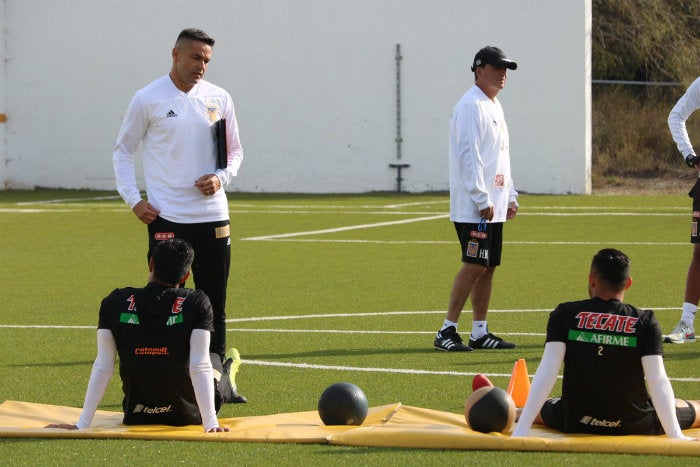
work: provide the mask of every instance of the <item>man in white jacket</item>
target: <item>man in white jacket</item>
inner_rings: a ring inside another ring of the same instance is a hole
[[[681,318],[675,328],[668,335],[664,336],[664,342],[678,344],[689,342],[695,342],[694,323],[696,313],[700,299],[700,236],[698,232],[698,224],[700,220],[700,178],[698,178],[689,195],[693,200],[690,241],[693,245],[693,253],[687,272]],[[700,159],[696,155],[689,137],[685,123],[692,113],[700,108],[700,77],[689,86],[686,92],[677,102],[671,111],[668,118],[668,126],[679,151],[690,168],[700,171]]]
[[[199,29],[189,28],[180,32],[172,50],[172,66],[169,73],[157,79],[135,93],[126,112],[113,152],[113,162],[118,192],[140,221],[148,226],[148,258],[158,242],[175,237],[186,240],[196,250],[192,271],[195,287],[204,291],[211,301],[214,314],[214,332],[211,337],[210,350],[228,364],[231,358],[226,355],[226,303],[231,254],[229,209],[225,188],[237,174],[243,157],[233,100],[227,91],[203,79],[212,55],[215,40]],[[215,127],[223,120],[226,129],[225,164],[218,164]],[[142,198],[136,179],[135,158],[140,147],[142,155],[147,198]],[[245,402],[244,396],[238,396],[231,402]]]
[[[515,216],[518,208],[517,196],[511,176],[508,130],[501,105],[496,96],[505,86],[507,70],[517,70],[517,64],[496,47],[487,46],[477,52],[471,69],[475,76],[475,82],[461,98],[454,108],[450,124],[449,144],[450,148],[450,218],[454,223],[462,250],[462,266],[454,280],[446,317],[434,341],[435,349],[445,351],[470,351],[474,349],[503,349],[516,348],[515,344],[506,342],[488,331],[487,314],[492,288],[493,274],[501,259],[503,224]],[[464,344],[457,330],[459,318],[466,302],[470,296],[473,309],[473,319],[469,345]]]
[[[681,430],[700,426],[700,401],[675,400],[673,390],[664,368],[661,329],[652,310],[641,310],[623,302],[625,293],[632,283],[629,258],[621,251],[614,249],[602,249],[593,257],[588,278],[589,299],[559,304],[549,316],[544,354],[533,379],[528,398],[513,434],[514,437],[527,436],[533,423],[543,424],[566,433],[587,433],[603,435],[647,434],[656,435],[665,433],[672,438],[688,439]],[[564,366],[561,398],[548,398],[563,362]]]

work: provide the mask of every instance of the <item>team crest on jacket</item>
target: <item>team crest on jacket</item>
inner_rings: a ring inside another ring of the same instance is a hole
[[[215,102],[209,102],[206,104],[208,116],[210,123],[213,123],[221,119],[218,106]]]

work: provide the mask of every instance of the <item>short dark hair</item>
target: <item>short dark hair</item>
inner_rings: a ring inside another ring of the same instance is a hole
[[[612,288],[617,291],[624,289],[630,276],[630,258],[625,254],[617,249],[607,248],[599,251],[593,258],[591,268]]]
[[[152,257],[154,262],[154,267],[153,274],[156,279],[166,284],[175,285],[179,284],[185,278],[191,267],[194,257],[194,251],[190,245],[186,241],[176,238],[171,238],[157,244],[153,251]]]
[[[178,36],[175,45],[176,48],[184,41],[198,41],[203,42],[208,45],[214,47],[215,40],[202,30],[194,28],[188,28],[181,31]]]

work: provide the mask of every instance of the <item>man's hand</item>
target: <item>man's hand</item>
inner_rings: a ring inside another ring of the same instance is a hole
[[[487,219],[485,220],[490,221],[493,219],[494,215],[494,209],[493,205],[483,209],[479,211],[482,219]]]
[[[56,428],[60,429],[77,430],[78,428],[76,425],[72,424],[50,424],[45,427],[46,428]]]
[[[214,174],[207,174],[200,177],[195,181],[194,185],[203,195],[208,196],[214,195],[221,187],[221,182],[218,177]]]
[[[153,222],[159,215],[159,211],[156,209],[149,203],[145,200],[140,200],[132,209],[135,215],[145,224],[149,224]]]
[[[227,427],[224,427],[219,426],[211,428],[207,430],[206,429],[206,433],[220,432],[228,432],[231,430]]]
[[[508,220],[512,219],[516,216],[518,208],[517,204],[513,202],[511,202],[508,207],[507,212],[506,219]]]

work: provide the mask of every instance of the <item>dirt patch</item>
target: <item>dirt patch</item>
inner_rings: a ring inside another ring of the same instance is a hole
[[[627,195],[668,194],[681,195],[687,194],[697,179],[695,173],[689,172],[679,175],[667,176],[655,178],[618,178],[605,180],[599,183],[593,183],[592,194]]]

